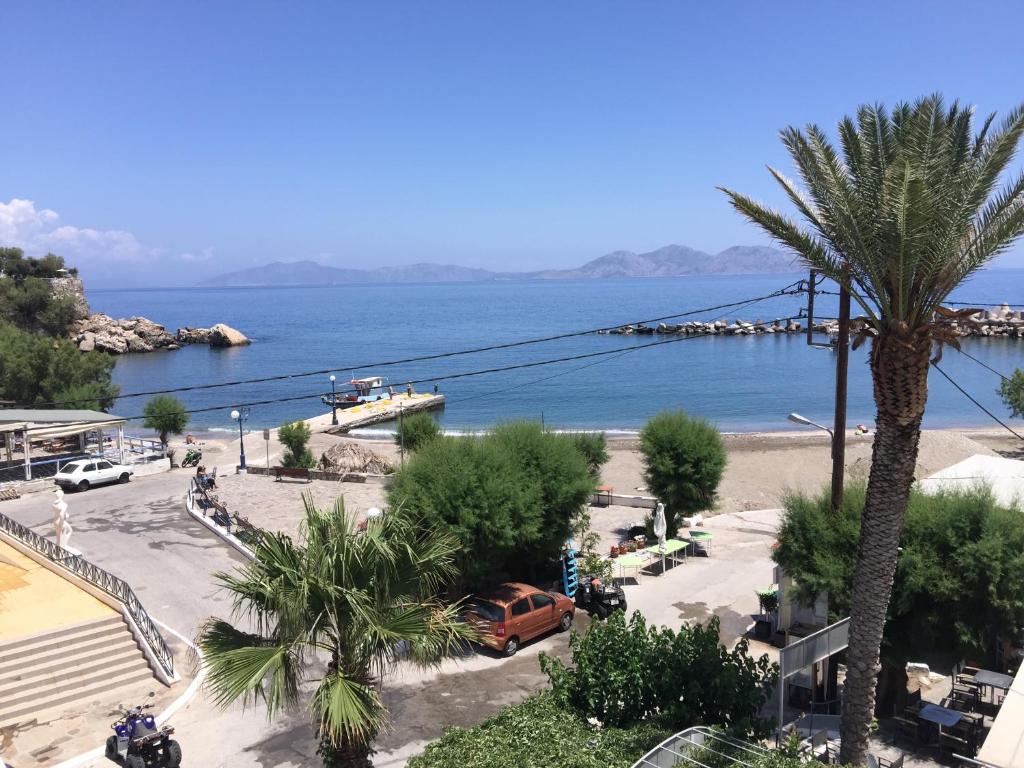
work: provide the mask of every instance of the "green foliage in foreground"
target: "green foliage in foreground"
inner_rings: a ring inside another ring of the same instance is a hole
[[[458,563],[462,583],[451,585],[454,592],[480,590],[502,580],[539,581],[552,576],[551,567],[596,484],[571,436],[546,432],[533,422],[513,422],[501,425],[483,437],[442,437],[426,443],[398,473],[388,497],[388,506],[408,508],[444,530],[453,533],[463,544]]]
[[[307,446],[312,434],[308,424],[301,420],[293,423],[281,425],[278,429],[278,440],[287,448],[282,458],[282,466],[292,468],[314,468],[317,461]]]
[[[915,489],[911,492],[900,542],[901,547],[883,641],[883,657],[896,666],[935,650],[978,660],[991,659],[996,638],[1018,638],[1024,618],[1024,513],[999,507],[988,490],[981,486],[968,491],[926,495]],[[847,616],[865,492],[863,485],[847,486],[839,516],[832,513],[827,489],[815,498],[794,494],[785,500],[785,514],[774,559],[795,579],[798,596],[808,601],[821,591],[829,592],[831,611]]]
[[[1002,382],[998,391],[1003,401],[1010,410],[1012,417],[1017,418],[1024,417],[1024,370],[1016,369],[1010,377]]]
[[[10,324],[0,321],[0,398],[28,404],[47,402],[61,402],[63,408],[105,409],[110,406],[119,388],[110,381],[115,359],[102,352],[81,353],[70,340],[56,339],[21,330]]]
[[[441,435],[441,431],[437,422],[430,414],[420,411],[404,417],[399,421],[399,425],[395,438],[396,445],[403,446],[406,451],[415,452]]]
[[[750,656],[745,638],[729,651],[720,643],[718,618],[713,616],[706,625],[684,625],[678,630],[649,627],[640,612],[635,612],[627,624],[622,611],[615,611],[605,623],[594,623],[584,636],[573,632],[570,640],[573,668],[568,667],[560,660],[541,653],[541,666],[550,678],[556,701],[584,717],[593,717],[606,726],[622,727],[655,718],[677,730],[696,725],[718,725],[735,734],[764,736],[769,725],[758,717],[779,669],[764,655],[756,659]]]
[[[409,759],[408,768],[491,768],[498,765],[513,768],[628,768],[640,757],[670,735],[672,731],[655,723],[646,723],[627,729],[595,727],[584,718],[558,706],[552,694],[546,692],[535,695],[516,705],[507,707],[474,728],[447,728],[443,737],[427,746],[423,755]]]
[[[170,395],[157,395],[148,401],[143,410],[145,426],[156,431],[163,447],[166,452],[170,434],[180,435],[186,427],[189,421],[189,416],[182,402]]]
[[[714,504],[719,484],[727,462],[727,455],[719,432],[706,420],[688,417],[682,410],[663,412],[651,418],[642,429],[640,438],[645,470],[644,478],[650,492],[664,504],[668,538],[675,536],[681,517],[709,509]]]

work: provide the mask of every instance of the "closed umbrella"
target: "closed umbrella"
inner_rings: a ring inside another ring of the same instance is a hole
[[[664,503],[658,502],[656,506],[653,522],[653,530],[658,539],[659,548],[662,555],[662,574],[665,569],[665,554],[667,526],[665,516]]]

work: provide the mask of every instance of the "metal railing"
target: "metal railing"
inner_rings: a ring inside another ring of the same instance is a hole
[[[145,641],[167,676],[174,678],[173,655],[159,631],[130,586],[123,580],[87,561],[81,556],[65,550],[52,541],[40,535],[8,517],[0,512],[0,529],[7,533],[45,557],[110,595],[123,604],[142,634]]]

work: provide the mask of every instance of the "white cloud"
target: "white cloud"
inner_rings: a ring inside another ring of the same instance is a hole
[[[59,214],[49,209],[36,209],[34,201],[15,198],[8,203],[0,202],[0,244],[21,247],[32,257],[51,251],[66,258],[69,264],[80,267],[103,264],[143,263],[157,259],[165,253],[163,249],[143,244],[133,233],[122,230],[102,230],[65,225],[58,226]]]
[[[215,255],[215,248],[212,246],[208,246],[197,252],[186,252],[179,255],[179,260],[189,263],[198,263],[211,261]]]

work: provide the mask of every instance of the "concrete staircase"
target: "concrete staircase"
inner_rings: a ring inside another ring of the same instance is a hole
[[[155,679],[146,659],[122,617],[116,616],[97,619],[20,639],[0,643],[0,728],[33,720],[45,715],[54,715],[96,699],[117,696],[115,691]]]

